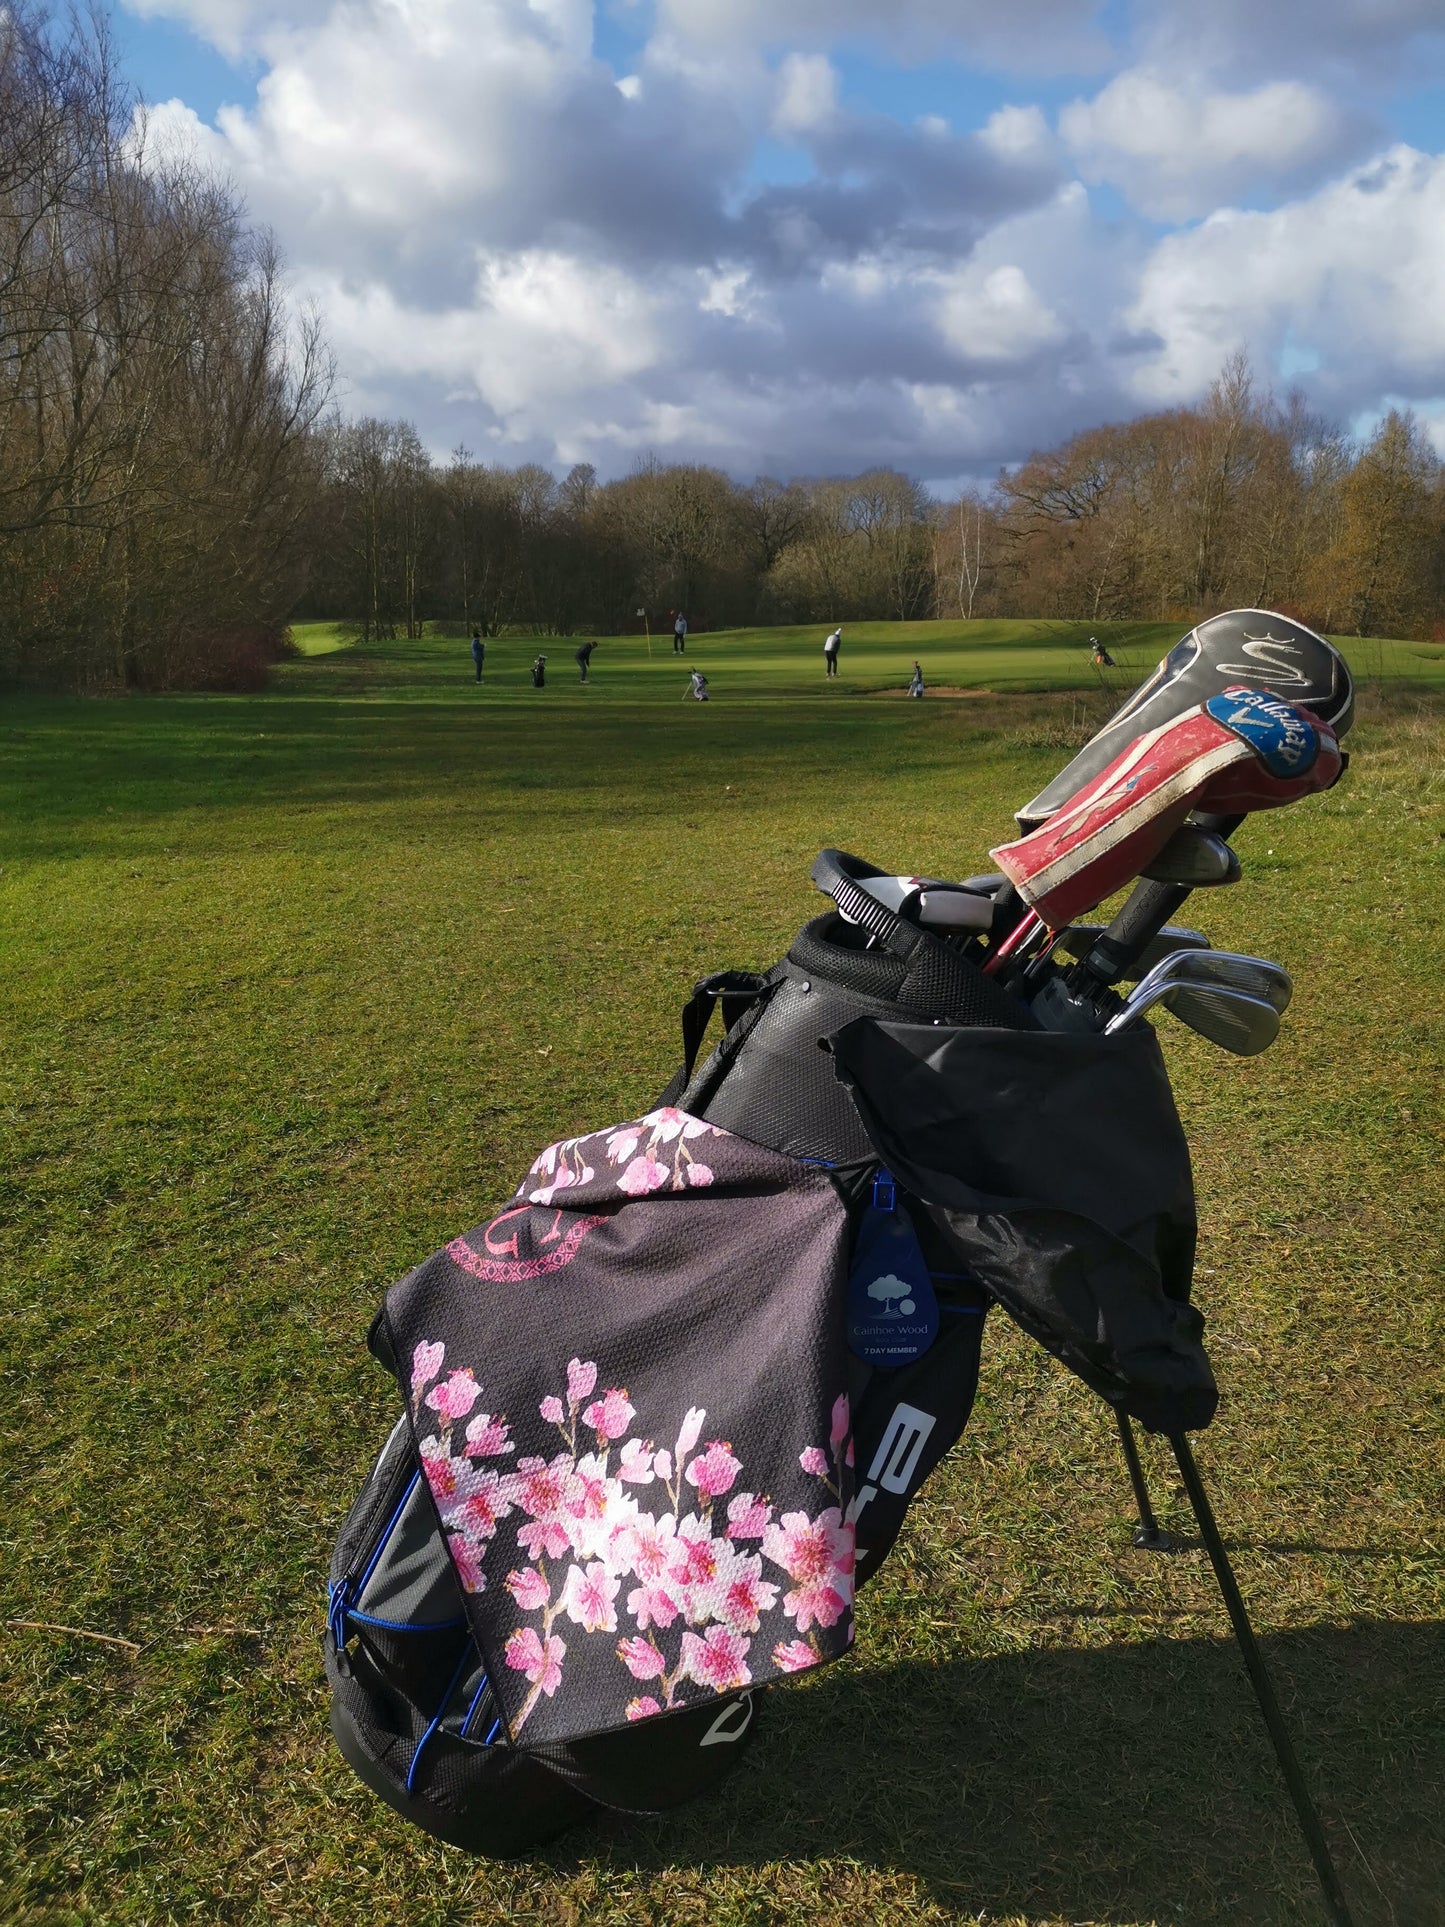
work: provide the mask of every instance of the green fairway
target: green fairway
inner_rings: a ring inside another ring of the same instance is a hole
[[[998,1314],[991,1316],[977,1411],[860,1607],[856,1655],[768,1698],[758,1745],[719,1799],[656,1821],[613,1821],[515,1865],[474,1862],[405,1826],[359,1784],[331,1745],[319,1660],[329,1545],[397,1405],[363,1338],[382,1289],[444,1241],[491,1215],[545,1142],[638,1114],[675,1067],[680,1003],[705,969],[768,965],[821,903],[806,880],[815,850],[833,843],[895,868],[962,876],[1180,630],[1102,631],[1123,666],[1105,689],[1086,660],[1087,624],[846,625],[838,686],[824,684],[820,630],[696,636],[679,663],[665,638],[603,639],[583,690],[566,640],[496,639],[477,689],[465,637],[318,649],[309,625],[266,696],[7,701],[0,713],[0,1493],[0,1918],[26,1923],[286,1922],[302,1927],[833,1923],[1312,1923],[1323,1916],[1203,1552],[1133,1552],[1129,1493],[1107,1409]],[[1223,1406],[1196,1447],[1361,1927],[1426,1927],[1445,1918],[1445,1565],[1441,1544],[1445,1334],[1439,1278],[1445,868],[1445,649],[1345,640],[1364,692],[1340,787],[1244,827],[1240,887],[1191,900],[1185,919],[1294,973],[1297,993],[1272,1052],[1240,1062],[1159,1019],[1195,1159],[1203,1234],[1198,1279]],[[893,700],[916,654],[930,682],[995,693],[966,699]],[[1187,1530],[1182,1496],[1153,1445],[1147,1455],[1167,1525]],[[679,700],[695,664],[717,700]],[[539,647],[550,657],[545,691],[525,677]]]
[[[616,694],[639,700],[687,700],[688,670],[699,667],[708,678],[713,702],[812,693],[832,702],[856,695],[904,697],[914,659],[920,660],[929,688],[953,692],[1080,691],[1113,705],[1142,680],[1183,633],[1179,623],[1090,624],[1074,620],[988,620],[845,624],[839,677],[825,681],[821,626],[692,633],[684,657],[674,656],[671,635],[602,637],[592,659],[586,700]],[[299,664],[279,672],[288,693],[423,701],[450,696],[474,681],[468,639],[462,635],[359,645],[343,654],[345,625],[315,622],[294,625],[292,633],[305,657],[333,655],[326,665]],[[520,694],[533,701],[529,667],[538,652],[547,655],[547,692],[581,691],[574,653],[581,639],[508,635],[487,641],[483,691],[490,700]],[[1371,638],[1337,638],[1357,677],[1445,689],[1445,644]],[[1087,646],[1095,632],[1105,641],[1116,667],[1095,670]]]

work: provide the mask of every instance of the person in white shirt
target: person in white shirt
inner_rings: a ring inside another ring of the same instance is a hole
[[[837,676],[837,662],[841,641],[841,625],[827,636],[824,644],[825,672],[828,677]]]
[[[674,652],[680,654],[685,653],[685,643],[687,631],[687,624],[685,616],[679,611],[676,615],[674,623]]]

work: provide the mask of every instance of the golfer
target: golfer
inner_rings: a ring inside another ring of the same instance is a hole
[[[920,662],[915,659],[912,666],[912,675],[908,688],[909,697],[920,699],[924,696],[924,681]]]
[[[546,658],[545,654],[540,654],[535,658],[531,668],[531,678],[533,686],[540,689],[545,686],[545,672]]]
[[[827,637],[824,644],[825,672],[828,677],[837,676],[837,662],[841,641],[841,625]]]
[[[475,668],[475,679],[479,684],[483,679],[485,648],[478,629],[474,629],[471,641],[470,649]]]
[[[591,655],[596,645],[595,641],[587,640],[575,651],[575,659],[579,667],[580,675],[580,681],[584,683],[588,680],[588,670]]]
[[[685,644],[688,624],[684,615],[680,610],[675,616],[673,633],[674,641],[674,652],[678,654],[685,654]]]

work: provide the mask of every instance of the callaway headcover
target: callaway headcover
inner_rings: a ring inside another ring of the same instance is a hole
[[[1277,807],[1333,785],[1343,764],[1334,730],[1316,715],[1257,690],[1234,686],[1135,740],[1032,833],[989,853],[1024,899],[1050,928],[1062,928],[1136,878],[1194,809],[1235,813]]]

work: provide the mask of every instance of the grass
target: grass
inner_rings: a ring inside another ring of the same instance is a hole
[[[995,1316],[977,1414],[861,1606],[857,1657],[770,1698],[760,1744],[720,1799],[659,1821],[605,1825],[516,1866],[472,1862],[405,1827],[356,1782],[329,1742],[318,1658],[328,1547],[395,1402],[361,1342],[380,1291],[421,1256],[488,1213],[550,1137],[635,1114],[673,1069],[680,1001],[704,968],[768,963],[815,907],[806,866],[825,842],[901,867],[967,875],[1106,706],[1072,630],[968,638],[932,629],[929,677],[1000,693],[966,702],[872,700],[925,646],[913,635],[847,629],[840,687],[823,686],[817,635],[700,637],[688,647],[719,695],[708,707],[672,702],[682,671],[658,642],[604,641],[586,691],[562,677],[539,693],[524,682],[531,639],[494,642],[479,692],[462,641],[344,648],[287,665],[269,696],[11,702],[0,719],[0,1480],[0,1912],[17,1922],[596,1923],[1289,1923],[1318,1920],[1318,1899],[1200,1551],[1166,1561],[1130,1550],[1128,1490],[1099,1401]],[[1338,790],[1243,830],[1244,884],[1190,907],[1218,943],[1279,957],[1299,987],[1277,1047],[1241,1063],[1160,1022],[1195,1156],[1203,1232],[1198,1285],[1225,1404],[1198,1449],[1360,1922],[1425,1927],[1445,1917],[1445,1579],[1440,1540],[1445,1385],[1438,1272],[1445,701],[1402,644],[1370,663],[1351,770]],[[1167,1523],[1185,1529],[1182,1495],[1151,1453]],[[13,1624],[17,1619],[88,1630],[138,1649]]]

